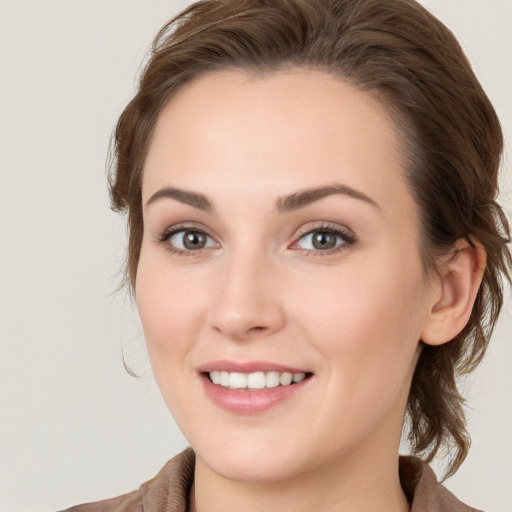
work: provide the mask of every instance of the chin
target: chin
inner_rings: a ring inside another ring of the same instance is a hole
[[[271,483],[292,478],[305,470],[304,465],[298,460],[297,453],[287,453],[280,449],[262,447],[256,443],[245,443],[244,447],[239,447],[231,445],[227,448],[211,449],[196,451],[196,455],[201,459],[203,463],[221,477],[235,481],[259,483]]]

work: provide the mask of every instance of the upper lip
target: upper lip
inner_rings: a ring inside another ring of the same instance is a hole
[[[203,373],[208,373],[214,371],[221,371],[245,373],[262,372],[267,372],[276,371],[282,373],[286,372],[293,373],[310,373],[307,370],[277,363],[259,360],[251,361],[243,361],[245,362],[226,360],[215,360],[201,365],[197,369],[198,372]]]

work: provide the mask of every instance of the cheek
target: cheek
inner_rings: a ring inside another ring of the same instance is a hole
[[[168,265],[162,264],[154,254],[146,255],[142,252],[137,275],[136,292],[137,306],[142,324],[152,371],[163,398],[178,424],[187,432],[189,431],[188,421],[195,418],[201,408],[196,402],[197,396],[187,393],[184,402],[183,393],[190,385],[190,378],[196,378],[192,365],[187,362],[198,338],[204,309],[204,304],[207,294],[197,289],[197,282],[192,280],[185,272],[170,272]]]
[[[183,359],[190,348],[190,341],[197,338],[197,334],[200,328],[207,296],[204,289],[198,290],[198,281],[188,276],[186,271],[171,272],[166,265],[146,255],[142,251],[137,273],[136,294],[137,305],[142,324],[152,366],[158,381],[160,374],[169,373],[166,369],[170,366],[183,366]]]
[[[403,259],[400,263],[395,257],[387,260],[381,259],[373,264],[368,262],[364,265],[355,265],[320,283],[318,287],[307,289],[307,305],[296,312],[297,318],[308,318],[310,336],[317,348],[330,363],[332,372],[337,372],[340,389],[358,389],[352,396],[360,396],[360,392],[375,393],[375,389],[395,389],[403,384],[410,374],[415,363],[416,354],[424,313],[424,283],[420,261]]]

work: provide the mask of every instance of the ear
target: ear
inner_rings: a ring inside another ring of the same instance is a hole
[[[440,275],[433,287],[432,303],[427,320],[424,325],[421,338],[424,343],[431,345],[440,345],[449,341],[456,337],[466,325],[469,320],[477,293],[481,283],[486,263],[486,254],[482,244],[472,240],[472,246],[465,240],[459,240],[449,258],[440,264]]]

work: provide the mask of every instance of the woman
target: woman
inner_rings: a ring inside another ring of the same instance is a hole
[[[158,33],[136,96],[121,115],[115,133],[111,189],[113,208],[128,211],[129,239],[127,278],[139,308],[153,371],[165,401],[192,448],[169,462],[157,477],[131,494],[69,510],[213,511],[218,510],[377,510],[381,511],[470,510],[439,484],[427,464],[416,457],[397,457],[403,422],[414,452],[428,462],[445,449],[451,450],[446,475],[454,474],[466,456],[469,444],[456,377],[473,369],[481,360],[502,303],[502,279],[510,277],[509,229],[504,214],[495,200],[503,137],[494,111],[450,31],[412,0],[283,0],[206,1],[193,5]]]

